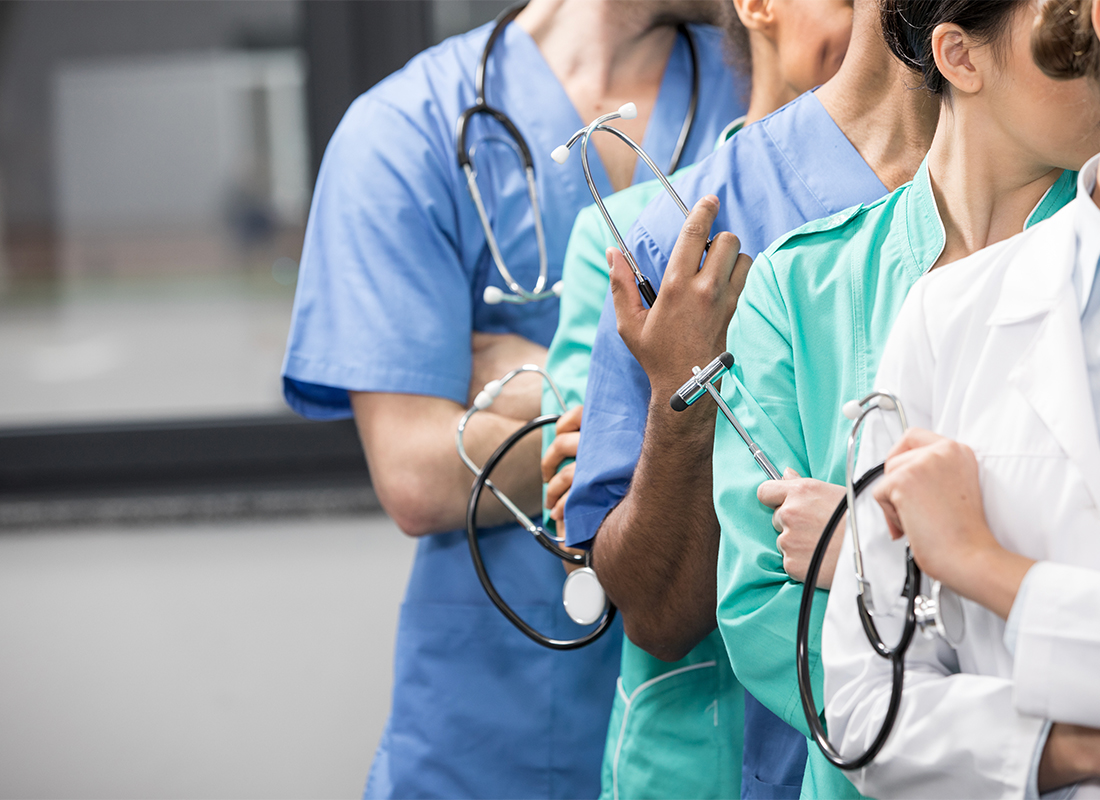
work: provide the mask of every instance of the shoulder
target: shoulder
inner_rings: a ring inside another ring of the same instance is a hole
[[[651,179],[628,187],[613,194],[605,200],[605,205],[612,218],[624,222],[618,223],[623,230],[637,218],[655,198],[664,194],[663,184],[657,179]],[[674,181],[694,170],[694,166],[689,166],[677,171],[670,177]],[[599,210],[593,203],[591,210],[599,214]]]
[[[449,38],[417,54],[407,64],[378,83],[364,94],[399,107],[410,107],[416,105],[426,96],[454,93],[467,86],[472,98],[475,71],[480,55],[491,29],[491,23]]]
[[[773,262],[781,262],[789,258],[795,249],[832,247],[839,242],[854,242],[853,237],[877,226],[896,209],[909,185],[907,184],[894,192],[870,204],[856,205],[833,214],[807,223],[783,235],[769,246],[765,252]]]
[[[791,292],[812,295],[827,284],[838,288],[852,279],[852,270],[838,269],[838,265],[865,262],[873,253],[882,255],[875,247],[880,234],[891,229],[896,214],[904,208],[904,196],[910,185],[906,184],[894,192],[869,204],[853,206],[828,216],[807,223],[783,235],[764,250],[758,261],[765,263],[773,273],[778,290],[784,294]]]
[[[378,83],[353,101],[334,134],[334,141],[352,134],[360,144],[374,142],[380,147],[400,149],[411,144],[404,136],[409,132],[445,142],[450,142],[458,115],[474,101],[475,91],[474,79],[477,61],[488,34],[488,26],[483,26],[467,33],[452,37],[416,55],[407,64]]]

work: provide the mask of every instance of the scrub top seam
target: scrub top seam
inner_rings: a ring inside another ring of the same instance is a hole
[[[851,298],[853,306],[853,354],[857,372],[858,395],[862,396],[868,394],[868,385],[866,348],[867,344],[864,334],[866,322],[864,311],[863,283],[858,272],[858,265],[855,259],[849,254],[849,261],[848,268],[850,276],[851,290]]]

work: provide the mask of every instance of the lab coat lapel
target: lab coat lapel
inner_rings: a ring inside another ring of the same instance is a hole
[[[1076,240],[1071,206],[1044,224],[1044,230],[1034,232],[1015,256],[1006,276],[998,302],[989,320],[991,326],[1026,324],[1034,326],[1034,334],[1008,376],[1009,383],[1020,391],[1071,460],[1079,467],[1094,501],[1100,506],[1100,449],[1082,339],[1079,304],[1070,281],[1076,253]]]

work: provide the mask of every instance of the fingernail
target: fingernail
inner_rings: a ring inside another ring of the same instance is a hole
[[[609,247],[605,250],[605,254],[609,270],[613,270],[613,248]]]
[[[716,195],[709,194],[700,199],[712,205],[716,208],[720,207],[720,202]]]

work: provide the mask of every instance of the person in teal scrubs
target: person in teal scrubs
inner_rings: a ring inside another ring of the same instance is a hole
[[[732,797],[741,795],[742,689],[734,677],[717,632],[695,648],[688,657],[669,663],[653,657],[624,637],[622,666],[604,753],[602,798],[658,797]],[[815,0],[792,4],[766,4],[737,0],[726,34],[734,44],[747,32],[754,86],[746,116],[732,122],[717,140],[718,148],[740,130],[832,77],[839,67],[851,33],[851,5],[843,0],[826,3]],[[563,456],[575,452],[580,408],[584,400],[592,348],[609,281],[606,250],[617,243],[595,204],[579,213],[567,246],[559,326],[549,351],[547,367],[573,411],[559,424],[560,438],[545,428],[545,478],[550,478]],[[616,193],[604,201],[613,220],[624,233],[651,200],[665,190],[656,179]],[[555,520],[560,523],[573,466],[567,466],[551,481],[548,499]],[[546,388],[542,410],[547,414],[560,412],[556,397]],[[677,741],[677,747],[662,747],[661,741]],[[752,145],[743,148],[746,158],[751,158]]]
[[[808,556],[843,490],[848,422],[841,405],[872,390],[881,351],[907,293],[920,276],[1051,216],[1074,197],[1076,170],[1088,155],[1089,146],[1068,146],[1043,113],[1044,104],[1064,100],[1052,80],[1039,80],[1028,47],[1035,14],[1031,3],[946,3],[886,0],[882,15],[887,42],[902,62],[920,69],[926,88],[942,100],[941,117],[931,149],[912,182],[879,201],[804,226],[773,243],[754,263],[728,332],[727,345],[739,358],[721,390],[734,412],[775,465],[808,477],[761,483],[761,473],[732,427],[718,419],[713,458],[714,502],[720,523],[718,622],[736,674],[753,695],[788,722],[808,734],[799,696],[794,655],[796,622]],[[825,797],[837,772],[811,744],[803,796]],[[815,696],[822,699],[820,636],[825,597],[815,604],[810,656]],[[830,565],[820,581],[827,586],[833,573]]]
[[[677,293],[677,287],[708,281],[723,263],[713,247],[698,275],[704,240],[690,253],[678,242],[685,220],[671,200],[661,194],[647,207],[625,238],[645,272],[663,286],[651,313],[636,305],[625,309],[629,321],[644,318],[647,343],[640,347],[634,324],[617,333],[619,306],[639,296],[619,255],[614,308],[605,304],[593,347],[575,482],[566,509],[566,539],[576,544],[592,540],[594,567],[623,612],[626,632],[640,648],[637,663],[623,669],[645,692],[701,677],[707,670],[676,673],[681,666],[721,662],[724,646],[715,625],[719,526],[712,507],[710,450],[713,439],[715,406],[705,399],[680,416],[671,411],[667,400],[695,366],[708,363],[722,348],[733,307],[727,300],[716,313],[713,292]],[[876,0],[861,0],[854,5],[851,41],[840,72],[818,90],[804,94],[778,111],[745,128],[676,185],[687,204],[696,203],[691,229],[736,232],[746,262],[779,236],[801,224],[880,197],[913,176],[930,143],[939,108],[908,88],[912,76],[889,54],[881,36]],[[805,737],[745,693],[741,797],[782,798],[799,796],[807,750]],[[660,748],[651,738],[613,731],[626,755],[635,744],[642,758]],[[849,782],[838,773],[832,798],[856,795]],[[651,718],[630,712],[624,721],[649,727]],[[702,343],[686,351],[679,344],[690,336]],[[731,238],[716,233],[716,247]],[[647,704],[631,701],[631,709],[644,710]],[[669,674],[657,684],[647,680]],[[678,279],[663,281],[674,270]]]

